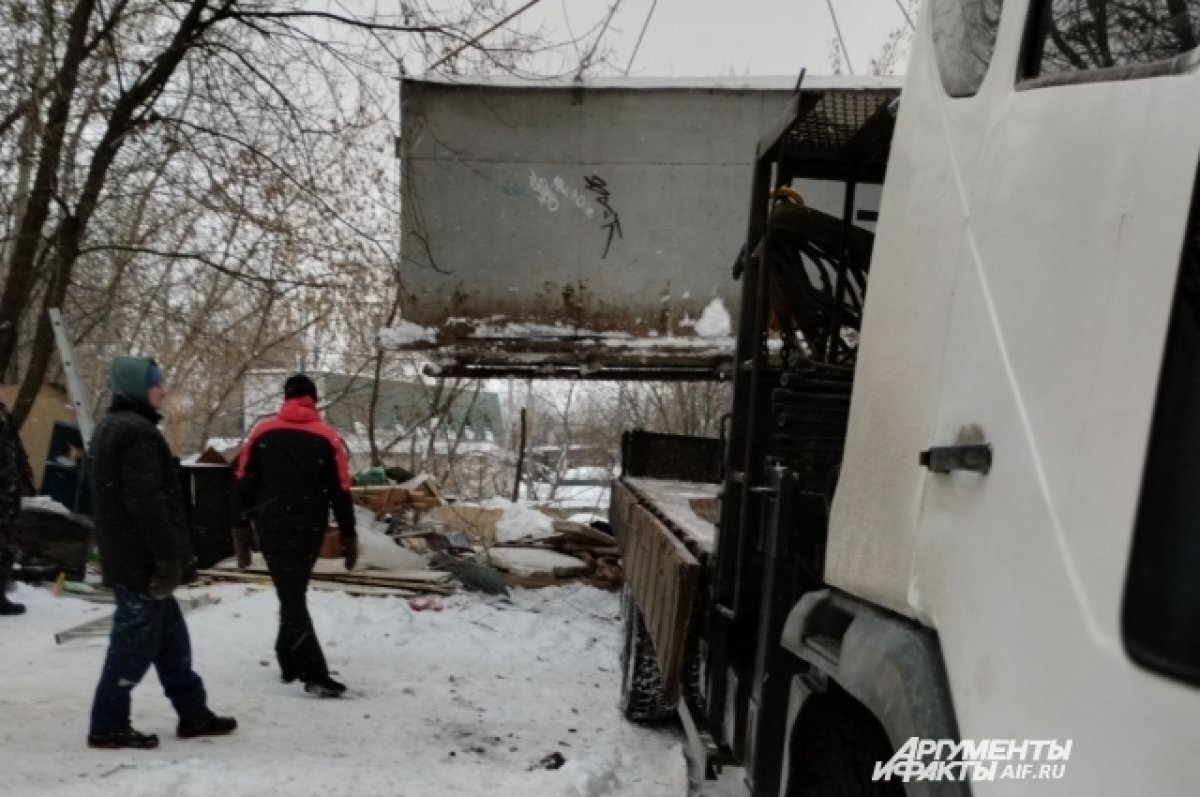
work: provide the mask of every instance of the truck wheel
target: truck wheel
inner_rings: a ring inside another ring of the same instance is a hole
[[[645,724],[661,722],[674,716],[676,708],[665,700],[662,690],[661,674],[652,641],[645,627],[641,613],[632,597],[631,591],[626,587],[623,594],[624,640],[621,657],[622,681],[620,708],[624,716],[630,721]]]

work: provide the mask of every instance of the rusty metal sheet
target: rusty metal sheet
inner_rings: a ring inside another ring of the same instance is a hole
[[[549,339],[523,338],[475,338],[467,340],[445,340],[431,349],[426,374],[444,377],[474,377],[478,376],[531,378],[564,377],[601,380],[640,379],[671,381],[727,379],[733,374],[733,340],[635,340],[598,336]]]

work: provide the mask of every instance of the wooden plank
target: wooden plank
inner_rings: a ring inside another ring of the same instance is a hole
[[[675,636],[675,629],[679,627],[678,608],[676,602],[678,591],[678,582],[682,575],[683,568],[680,563],[673,559],[664,558],[662,564],[665,571],[662,578],[664,586],[660,599],[664,609],[661,616],[658,640],[665,640],[656,644],[664,649],[664,659],[669,662],[672,657],[672,652]]]
[[[702,518],[715,526],[719,523],[720,509],[720,500],[716,497],[706,498],[692,498],[689,503],[694,512]]]
[[[403,588],[339,583],[326,581],[317,578],[309,582],[309,588],[320,591],[339,592],[355,596],[380,597],[384,596],[403,597],[413,597],[423,594],[418,590]],[[244,578],[234,579],[240,583],[246,583],[260,585],[269,588],[273,586],[269,577],[246,575]]]
[[[700,574],[698,561],[675,532],[651,511],[661,509],[649,498],[619,479],[613,486],[612,521],[623,556],[627,579],[655,646],[668,696],[673,699],[677,696]]]
[[[377,597],[391,596],[396,597],[414,597],[425,592],[424,588],[418,589],[360,584],[348,584],[315,580],[308,585],[313,589],[323,591],[335,591],[356,596]]]
[[[356,574],[326,574],[315,574],[309,584],[319,581],[330,583],[364,586],[374,586],[413,590],[424,593],[434,593],[444,595],[454,594],[456,590],[452,587],[442,584],[420,581],[412,581],[388,577],[377,578]],[[261,579],[266,575],[264,571],[248,572],[221,570],[201,570],[198,575],[237,581]]]
[[[622,556],[628,558],[627,547],[629,540],[629,520],[628,515],[630,502],[634,500],[632,494],[627,486],[620,481],[615,481],[612,486],[611,512],[610,517],[617,540],[618,546],[622,552]]]
[[[338,564],[336,569],[324,569],[319,561],[313,571],[312,578],[349,578],[357,580],[386,582],[395,581],[441,584],[451,580],[453,574],[439,570],[362,570],[346,571]],[[200,574],[229,573],[246,573],[269,576],[269,570],[264,567],[254,567],[241,568],[231,565],[202,570]]]
[[[669,701],[678,701],[688,635],[700,569],[699,562],[669,528],[642,505],[632,507],[628,526],[623,533],[625,538],[623,549],[627,552],[626,565],[634,595],[654,645],[662,673],[664,691]]]
[[[671,566],[669,551],[660,544],[656,544],[655,535],[659,532],[656,527],[651,534],[643,534],[652,552],[652,567],[650,571],[653,586],[653,599],[652,626],[649,630],[654,641],[656,650],[666,652],[659,640],[666,639],[671,624],[674,620],[672,607],[669,600],[670,583],[676,572]],[[642,526],[647,525],[646,515],[638,517]],[[660,666],[666,661],[660,653]]]
[[[310,581],[309,587],[316,590],[327,591],[337,591],[352,595],[367,596],[385,596],[412,597],[422,594],[422,591],[396,587],[349,584],[325,581],[317,577]],[[209,576],[213,579],[269,587],[273,586],[269,576],[250,573],[220,571],[215,575]]]

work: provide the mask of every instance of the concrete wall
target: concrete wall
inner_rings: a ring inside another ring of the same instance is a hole
[[[714,297],[735,312],[738,288],[730,269],[744,239],[755,145],[762,130],[782,109],[791,93],[779,80],[771,88],[605,88],[473,86],[409,81],[403,82],[403,275],[408,293],[404,319],[436,326],[453,317],[487,318],[498,314],[512,319],[664,334],[687,332],[677,326],[687,315],[694,319]],[[609,237],[608,224],[618,218],[622,235]]]

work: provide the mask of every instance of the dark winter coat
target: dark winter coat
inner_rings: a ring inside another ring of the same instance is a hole
[[[305,396],[286,400],[277,415],[256,425],[241,450],[237,466],[237,492],[241,517],[254,520],[264,550],[286,544],[314,550],[323,538],[331,507],[342,537],[354,537],[356,530],[350,487],[349,465],[344,443],[334,430],[323,422],[312,398]]]
[[[4,404],[0,402],[0,545],[4,544],[4,537],[17,523],[21,510],[21,497],[35,495],[33,477],[28,458],[20,439],[17,427]]]
[[[106,417],[97,424],[90,443],[89,478],[92,485],[95,529],[104,581],[107,586],[120,586],[140,593],[146,590],[157,562],[178,566],[186,575],[193,565],[179,470],[165,439],[156,427],[162,417],[145,403],[117,395]]]

